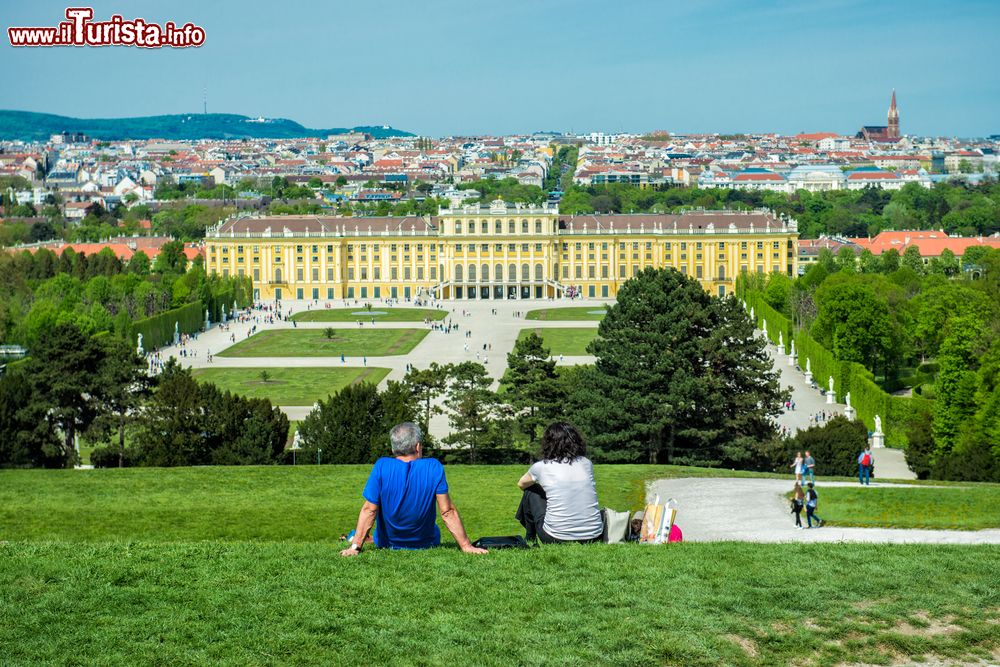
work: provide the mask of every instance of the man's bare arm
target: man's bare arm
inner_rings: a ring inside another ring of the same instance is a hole
[[[378,506],[366,500],[363,505],[359,514],[358,522],[352,542],[359,545],[363,546],[375,522],[378,511]],[[351,556],[359,554],[361,550],[356,550],[352,547],[340,551],[342,556]]]
[[[451,501],[449,494],[445,493],[436,495],[437,502],[441,517],[449,531],[453,536],[463,552],[474,554],[483,554],[488,553],[487,550],[475,547],[471,543],[466,533],[457,509]]]

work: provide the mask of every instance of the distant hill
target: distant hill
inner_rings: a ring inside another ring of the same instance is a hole
[[[62,132],[82,132],[89,137],[104,140],[144,139],[157,138],[180,140],[215,139],[324,137],[350,131],[365,132],[377,138],[415,135],[386,126],[360,126],[349,128],[310,129],[288,119],[257,119],[235,114],[190,114],[110,119],[82,119],[41,113],[7,110],[0,110],[0,140],[21,140],[28,141],[47,140],[50,135]]]

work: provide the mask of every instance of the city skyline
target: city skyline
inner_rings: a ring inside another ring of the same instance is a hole
[[[805,6],[781,1],[761,10],[719,0],[690,7],[638,2],[610,17],[594,3],[550,2],[532,9],[524,2],[488,9],[447,2],[391,5],[373,26],[370,10],[358,5],[275,8],[258,1],[220,7],[179,1],[166,8],[152,2],[94,3],[95,21],[117,14],[160,22],[195,22],[206,30],[202,48],[145,50],[125,47],[12,48],[5,38],[0,55],[10,68],[0,107],[88,118],[200,113],[207,93],[207,111],[292,119],[310,128],[384,124],[426,136],[527,133],[548,130],[568,132],[782,133],[831,131],[851,136],[862,126],[884,124],[890,91],[897,90],[903,135],[976,137],[998,133],[995,119],[1000,86],[988,71],[989,27],[1000,21],[1000,7],[971,0],[943,9],[933,2],[885,3],[873,7],[853,0],[830,0]],[[4,27],[57,24],[67,6],[45,0],[8,9]]]

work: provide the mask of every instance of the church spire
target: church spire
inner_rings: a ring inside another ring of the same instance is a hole
[[[897,107],[895,90],[893,89],[891,97],[890,107],[888,113],[888,122],[887,133],[889,138],[894,139],[900,138],[899,127],[899,115]]]

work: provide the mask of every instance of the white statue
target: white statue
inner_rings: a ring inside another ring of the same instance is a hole
[[[780,348],[784,348],[783,339],[783,335],[781,331],[779,331],[778,342],[778,347]]]
[[[851,409],[851,393],[847,392],[845,396],[846,407]]]
[[[797,356],[796,353],[794,340],[791,341],[790,350],[790,354],[793,358]]]
[[[144,351],[143,346],[143,334],[138,332],[137,339],[137,352],[142,355]]]
[[[750,316],[752,320],[755,320],[755,314],[754,309],[751,305],[750,312]]]
[[[829,389],[829,393],[833,393],[834,391],[834,380],[832,376],[830,376],[829,379],[828,383]]]
[[[882,424],[881,419],[879,415],[876,415],[874,419],[875,423],[875,433],[882,433]]]
[[[811,374],[811,363],[809,358],[807,356],[806,367],[806,372],[807,374]]]
[[[302,440],[300,433],[298,429],[296,429],[293,439],[292,448],[297,449],[301,448],[301,444]]]

